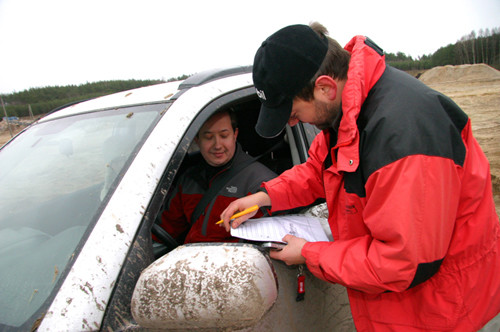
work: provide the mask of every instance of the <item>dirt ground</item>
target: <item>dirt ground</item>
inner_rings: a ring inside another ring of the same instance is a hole
[[[475,65],[447,66],[434,68],[423,73],[419,79],[430,87],[443,93],[452,98],[470,117],[474,134],[490,162],[493,186],[497,212],[500,216],[500,71],[483,64]],[[0,121],[0,146],[9,140],[11,136],[6,121]],[[25,124],[11,126],[12,134],[16,133],[23,129]],[[30,123],[30,118],[19,119],[24,123]]]
[[[7,142],[11,137],[11,131],[13,135],[14,135],[18,133],[20,131],[26,126],[24,125],[20,125],[11,123],[10,126],[10,132],[8,125],[5,120],[4,120],[0,122],[0,146],[1,146]],[[26,119],[26,123],[31,123],[31,121]]]

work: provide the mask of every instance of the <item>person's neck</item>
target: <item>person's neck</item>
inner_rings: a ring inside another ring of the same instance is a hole
[[[338,129],[340,125],[340,122],[342,118],[342,105],[340,105],[340,107],[339,111],[331,125],[331,128],[336,132],[338,132]]]
[[[237,153],[236,154],[236,150],[233,156],[229,161],[222,165],[214,166],[213,166],[209,164],[204,160],[203,160],[206,166],[205,167],[206,171],[207,179],[208,180],[212,179],[215,175],[231,166],[235,158]]]

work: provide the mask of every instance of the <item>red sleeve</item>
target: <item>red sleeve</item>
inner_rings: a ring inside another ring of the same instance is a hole
[[[190,226],[184,211],[184,206],[182,200],[182,191],[178,187],[175,194],[169,203],[167,208],[162,214],[161,221],[161,227],[167,231],[173,238],[177,238],[182,234],[189,229],[189,225]]]
[[[328,152],[324,134],[320,132],[313,142],[309,150],[309,158],[305,163],[295,166],[291,169],[284,172],[279,176],[263,184],[271,199],[272,207],[272,211],[280,211],[308,205],[314,202],[316,199],[325,197],[322,174],[323,168],[323,162]]]
[[[331,242],[307,243],[301,251],[310,270],[317,276],[327,281],[339,283],[352,288],[369,293],[378,293],[386,291],[404,291],[409,287],[415,277],[419,265],[442,260],[445,256],[452,237],[459,200],[461,168],[451,160],[439,157],[414,155],[402,159],[384,167],[371,175],[366,184],[366,201],[363,213],[363,221],[368,230],[366,235],[350,239]]]

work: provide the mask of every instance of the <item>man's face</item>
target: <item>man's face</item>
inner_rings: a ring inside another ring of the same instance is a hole
[[[310,101],[306,101],[302,99],[295,98],[293,102],[292,111],[288,123],[291,126],[296,125],[299,121],[309,123],[315,126],[321,130],[331,127],[332,124],[340,110],[340,103],[333,101],[323,101],[316,98]]]
[[[238,130],[233,131],[230,116],[226,113],[222,113],[214,116],[205,123],[200,130],[198,136],[195,140],[199,147],[202,155],[207,163],[212,166],[222,166],[232,159],[235,153]]]

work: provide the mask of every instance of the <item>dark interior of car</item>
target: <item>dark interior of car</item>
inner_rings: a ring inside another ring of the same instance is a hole
[[[258,160],[279,175],[280,174],[293,166],[289,145],[285,142],[285,131],[276,137],[268,139],[260,137],[255,130],[255,125],[257,121],[260,108],[260,102],[257,98],[248,102],[237,105],[233,107],[237,116],[239,128],[238,140],[246,152],[254,157],[265,154]]]

